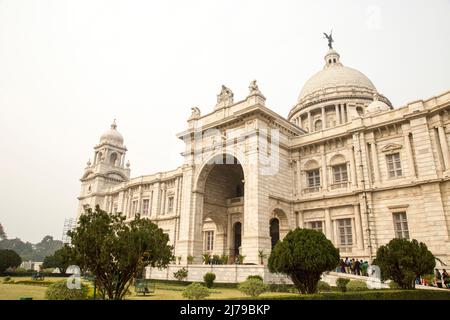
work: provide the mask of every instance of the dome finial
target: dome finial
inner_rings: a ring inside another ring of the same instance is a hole
[[[117,128],[116,119],[116,118],[114,118],[113,123],[111,125],[111,129],[115,129],[114,130]]]
[[[328,41],[328,46],[331,51],[333,49],[332,44],[334,41],[332,35],[332,30],[331,30],[329,35],[325,33],[323,33],[325,37]]]

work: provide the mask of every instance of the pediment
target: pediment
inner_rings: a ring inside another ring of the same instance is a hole
[[[390,143],[386,145],[380,150],[383,152],[387,153],[391,152],[396,151],[402,148],[402,145],[394,143]]]
[[[123,175],[119,174],[121,173],[115,172],[111,172],[107,174],[107,177],[114,180],[123,181],[125,180],[123,176]]]

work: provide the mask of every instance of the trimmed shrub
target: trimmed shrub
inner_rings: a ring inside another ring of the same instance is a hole
[[[323,281],[319,281],[317,287],[318,292],[330,292],[331,290],[331,286],[327,283]]]
[[[181,281],[185,280],[188,276],[188,270],[184,267],[173,273],[174,277],[179,281]]]
[[[238,289],[246,295],[253,297],[256,297],[263,293],[267,291],[267,286],[261,280],[254,278],[250,278],[252,279],[248,279],[242,283],[238,286]]]
[[[334,270],[339,261],[339,250],[335,248],[332,242],[326,238],[323,233],[313,230],[298,228],[289,232],[282,241],[277,242],[270,255],[268,263],[269,270],[274,273],[280,273],[289,276],[299,292],[311,294],[317,292],[317,285],[323,272]]]
[[[15,284],[24,285],[30,285],[45,286],[49,286],[55,283],[53,281],[41,280],[19,280],[15,282]]]
[[[368,290],[370,291],[354,292],[350,292],[344,293],[340,292],[326,293],[307,295],[266,295],[255,298],[250,298],[248,299],[269,300],[422,300],[443,300],[448,301],[450,298],[450,290],[445,291],[429,290]],[[247,298],[245,297],[240,297],[235,300],[242,300]]]
[[[188,286],[185,289],[182,294],[182,296],[188,299],[193,300],[200,300],[205,298],[209,296],[210,294],[209,290],[206,287],[199,283],[193,283]]]
[[[89,287],[85,284],[81,283],[81,289],[69,289],[67,286],[67,281],[63,280],[52,284],[46,291],[45,295],[46,299],[51,300],[87,300],[88,298]]]
[[[357,280],[351,280],[347,285],[346,287],[348,291],[364,291],[369,290],[365,281]]]
[[[252,279],[256,279],[262,281],[263,281],[263,278],[259,275],[249,275],[247,278],[247,280]]]
[[[387,244],[378,248],[376,258],[373,263],[375,265],[379,265],[381,272],[382,280],[390,279],[399,284],[402,289],[414,289],[416,276],[422,276],[433,272],[436,264],[435,257],[425,244],[414,239],[413,240],[401,239],[397,238],[392,240]]]
[[[216,280],[216,275],[213,273],[206,273],[203,278],[206,286],[208,288],[212,288],[212,287],[214,283],[215,278]]]
[[[337,288],[342,292],[346,292],[347,290],[347,285],[350,281],[349,279],[345,278],[338,278],[336,281]]]

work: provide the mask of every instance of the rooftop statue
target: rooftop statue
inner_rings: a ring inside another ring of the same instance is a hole
[[[325,37],[328,41],[328,45],[329,49],[333,49],[332,44],[334,41],[332,37],[332,32],[331,30],[329,35],[325,33],[323,33]]]

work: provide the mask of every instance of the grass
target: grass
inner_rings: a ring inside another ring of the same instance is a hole
[[[31,297],[35,300],[45,300],[45,292],[47,288],[43,286],[29,285],[6,284],[0,283],[0,300],[18,300],[22,297]]]
[[[333,292],[308,295],[301,295],[293,293],[267,292],[261,295],[256,299],[269,300],[373,300],[432,300],[450,300],[450,291],[420,290],[367,290],[369,291],[351,292]],[[54,282],[63,280],[64,278],[51,277],[45,278],[45,282],[36,281],[32,285],[28,284],[30,279],[19,277],[13,277],[14,284],[6,284],[2,282],[4,278],[0,278],[0,300],[17,300],[21,297],[31,297],[35,300],[45,300],[46,282]],[[156,282],[156,292],[145,296],[135,294],[133,285],[130,288],[131,294],[126,296],[126,300],[184,300],[182,293],[186,286],[185,284]],[[218,286],[211,288],[211,295],[206,299],[220,300],[236,299],[241,300],[250,298],[241,293],[238,289],[231,287],[223,287]],[[19,282],[27,280],[26,285]]]

